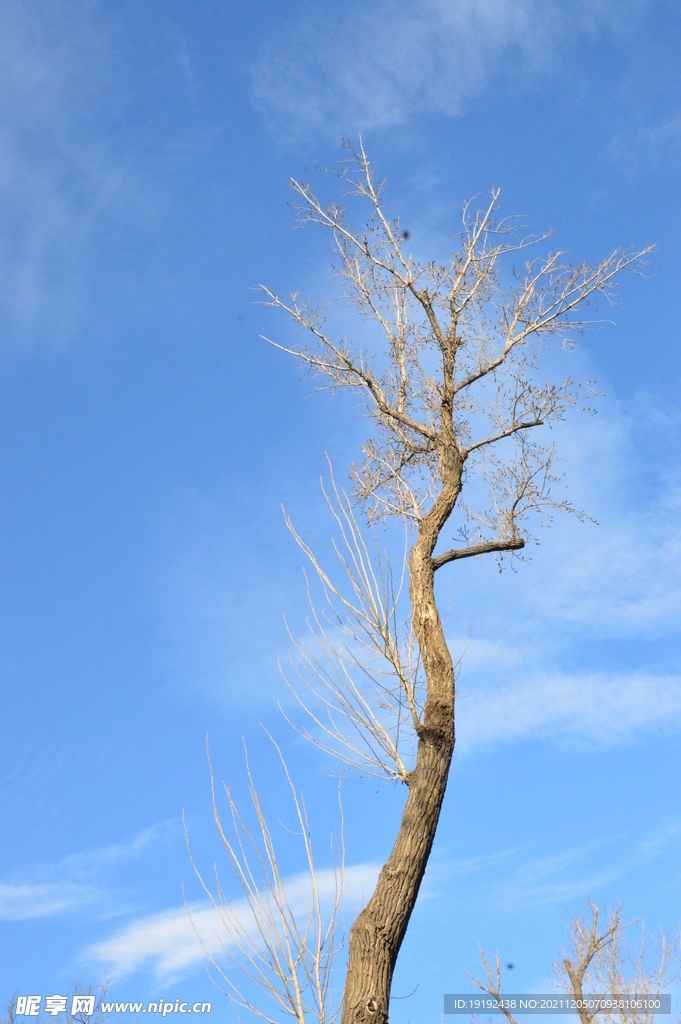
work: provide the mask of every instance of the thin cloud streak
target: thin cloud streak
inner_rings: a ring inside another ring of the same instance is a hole
[[[503,901],[520,904],[525,907],[534,906],[544,906],[549,903],[563,903],[591,897],[595,893],[619,880],[626,874],[626,868],[613,866],[606,869],[590,873],[572,881],[537,884],[528,884],[524,886],[515,886],[511,885],[503,897]]]
[[[681,675],[623,674],[595,672],[573,675],[557,673],[533,676],[499,686],[480,687],[459,701],[457,709],[457,750],[460,755],[487,750],[498,745],[533,739],[551,739],[571,745],[599,749],[625,744],[653,731],[661,732],[677,727],[681,718]]]
[[[95,907],[105,910],[111,904],[114,892],[98,882],[98,878],[105,870],[119,863],[140,858],[151,845],[160,840],[178,823],[167,821],[158,823],[140,833],[127,843],[113,844],[100,848],[69,855],[52,864],[37,864],[0,883],[0,920],[13,921],[49,917],[71,912],[84,906]],[[115,893],[116,901],[120,912],[120,893]]]
[[[140,858],[149,847],[173,831],[179,831],[179,822],[173,819],[169,819],[155,824],[137,834],[129,843],[117,843],[67,856],[59,862],[58,868],[79,872],[92,872],[116,863]]]
[[[532,566],[522,570],[523,582],[518,621],[532,621],[532,634],[540,621],[554,633],[554,624],[559,624],[561,634],[578,627],[581,633],[602,638],[678,636],[681,619],[681,542],[678,525],[681,508],[681,482],[677,455],[681,432],[678,410],[661,406],[656,397],[640,392],[627,404],[611,403],[598,417],[576,418],[560,427],[558,440],[567,486],[574,504],[596,518],[600,525],[582,524],[571,518],[559,518],[535,555],[531,548]],[[585,377],[593,371],[588,360],[574,368]],[[508,596],[504,593],[504,621],[509,617]],[[490,588],[491,592],[502,595],[503,587]],[[631,485],[634,480],[641,489],[637,493]]]
[[[490,854],[485,854],[465,859],[451,859],[441,855],[436,858],[431,857],[419,894],[419,901],[440,899],[450,886],[452,878],[463,877],[492,872],[503,864],[507,864],[510,858],[521,851],[523,847],[517,847]]]
[[[528,858],[529,845],[463,860],[449,859],[441,854],[428,868],[422,893],[427,900],[447,900],[452,894],[452,876],[482,874],[485,880],[477,883],[478,898],[495,907],[522,908],[557,903],[569,903],[586,898],[599,899],[601,893],[626,876],[640,872],[642,865],[652,863],[667,854],[681,835],[681,823],[676,819],[670,819],[641,839],[627,830],[616,834],[602,835],[582,844]],[[476,886],[476,879],[471,878],[469,885]]]
[[[0,921],[15,921],[49,917],[68,912],[100,901],[103,896],[101,890],[87,885],[64,882],[46,883],[12,883],[0,884]]]
[[[542,596],[543,615],[605,636],[658,635],[677,631],[681,615],[681,542],[677,527],[681,504],[681,495],[672,487],[658,497],[654,508],[632,511],[628,516],[610,520],[605,529],[583,528],[581,537],[577,537],[575,528],[566,531],[552,551],[549,566],[530,580],[532,597],[537,598],[540,586],[545,590]],[[562,569],[554,575],[555,585],[546,588],[546,577],[556,564]]]
[[[106,42],[92,17],[79,4],[74,17],[64,9],[57,12],[30,4],[4,4],[0,13],[0,60],[3,76],[3,101],[0,107],[0,199],[2,203],[0,254],[0,291],[10,336],[26,343],[48,326],[51,339],[60,341],[83,321],[86,299],[86,285],[80,262],[104,212],[127,202],[132,191],[128,167],[101,132],[94,130],[104,95],[110,117],[114,117],[117,91],[106,89],[109,64]]]
[[[676,174],[681,153],[681,111],[677,111],[670,116],[655,122],[643,124],[633,131],[623,131],[614,136],[606,147],[606,155],[609,161],[632,180],[638,175],[662,167],[671,168]]]
[[[188,973],[205,962],[207,953],[216,959],[230,948],[229,939],[218,913],[212,905],[203,902],[190,904],[189,911],[183,906],[133,921],[112,937],[87,948],[82,955],[82,961],[100,966],[104,973],[117,979],[141,969],[148,969],[164,980]],[[377,881],[380,865],[368,863],[345,868],[345,891],[357,909],[368,899]],[[302,915],[309,904],[309,875],[303,874],[284,881],[292,913]],[[335,892],[336,875],[333,869],[324,869],[316,874],[319,894],[323,905],[332,903]],[[242,899],[230,903],[230,909],[248,931],[253,931],[252,916],[246,900]]]
[[[599,892],[633,872],[639,871],[642,864],[652,862],[661,856],[673,841],[677,840],[681,830],[677,821],[671,821],[636,844],[627,836],[606,836],[587,844],[520,865],[511,876],[497,886],[493,898],[497,904],[529,906],[572,901],[588,897],[596,899]],[[586,863],[599,850],[599,866]],[[614,847],[610,856],[603,850],[610,845]],[[621,855],[624,849],[628,852],[626,856]]]

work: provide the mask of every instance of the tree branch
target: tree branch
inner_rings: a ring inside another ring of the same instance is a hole
[[[525,540],[521,538],[506,541],[494,541],[484,542],[459,549],[452,549],[432,559],[434,571],[453,561],[470,557],[474,557],[488,553],[495,553],[519,550],[525,547]]]
[[[520,431],[543,425],[543,419],[536,418],[534,421],[517,423],[502,431],[496,434],[483,439],[470,445],[463,450],[464,460],[473,452],[483,447],[492,445],[505,438],[510,437]]]

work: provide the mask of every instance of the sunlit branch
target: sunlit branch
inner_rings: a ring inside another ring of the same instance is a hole
[[[453,561],[465,558],[474,557],[489,553],[499,553],[520,550],[525,547],[525,541],[522,537],[506,541],[502,540],[485,542],[458,549],[453,549],[433,558],[433,568],[436,570]]]
[[[516,423],[506,429],[467,446],[463,451],[463,457],[466,458],[474,452],[484,447],[491,446],[506,438],[511,437],[520,431],[532,429],[543,424],[544,420],[539,417],[531,421]]]

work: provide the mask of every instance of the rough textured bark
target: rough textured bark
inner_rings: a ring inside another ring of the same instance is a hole
[[[427,677],[427,695],[415,767],[409,778],[409,794],[394,847],[380,874],[375,892],[352,926],[349,942],[349,960],[344,993],[342,1024],[383,1024],[388,1021],[391,983],[397,956],[415,905],[434,839],[444,798],[455,741],[455,673],[435,600],[433,551],[442,527],[453,510],[460,488],[461,474],[459,465],[452,467],[438,499],[423,523],[409,557],[412,615]]]

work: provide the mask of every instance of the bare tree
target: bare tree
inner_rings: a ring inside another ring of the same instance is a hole
[[[591,920],[584,913],[571,921],[569,943],[553,966],[556,985],[571,992],[577,1000],[599,993],[605,993],[620,1002],[620,1009],[598,1013],[605,1024],[652,1024],[655,1016],[655,999],[676,980],[681,970],[679,935],[669,938],[662,929],[650,939],[643,921],[622,923],[620,906],[605,914],[605,926],[600,930],[598,924],[599,911],[597,906],[589,904]],[[631,947],[627,934],[634,924],[640,925],[640,940]],[[593,1015],[587,1006],[580,1009],[580,1024],[590,1024]],[[643,1006],[637,999],[632,1003],[625,997],[632,995],[649,997]]]
[[[387,1021],[393,971],[432,848],[455,744],[455,685],[458,666],[448,649],[435,596],[435,572],[461,559],[493,554],[499,561],[520,556],[531,537],[531,519],[547,524],[556,511],[585,517],[561,495],[554,445],[538,439],[572,407],[589,408],[594,382],[576,382],[569,374],[552,381],[539,360],[549,341],[570,350],[579,336],[601,321],[599,303],[614,304],[618,276],[627,269],[642,274],[652,247],[614,251],[595,266],[571,263],[561,251],[535,255],[551,236],[527,234],[519,217],[502,217],[498,190],[480,210],[470,202],[463,207],[461,240],[448,262],[419,262],[409,253],[399,219],[389,219],[383,197],[384,183],[376,180],[360,140],[359,150],[346,143],[348,163],[335,170],[343,203],[365,205],[365,228],[352,229],[345,204],[323,205],[310,185],[290,181],[298,223],[318,225],[330,234],[341,301],[356,308],[372,341],[365,347],[331,330],[332,308],[317,308],[293,295],[285,302],[264,285],[265,304],[286,312],[310,341],[299,346],[271,343],[302,361],[321,390],[348,390],[362,400],[371,425],[360,463],[351,467],[351,492],[339,490],[333,477],[329,502],[340,537],[334,547],[342,570],[336,581],[286,518],[288,527],[309,560],[324,597],[320,608],[308,579],[310,636],[295,643],[287,681],[308,721],[297,730],[352,770],[404,784],[409,791],[395,843],[372,896],[351,927],[341,1024],[383,1024]],[[331,1020],[329,973],[338,945],[333,941],[344,897],[342,860],[329,925],[323,925],[307,817],[286,770],[306,850],[311,895],[307,918],[299,925],[280,876],[273,844],[251,779],[251,793],[261,835],[258,843],[246,830],[228,793],[236,841],[226,838],[214,801],[215,819],[250,912],[251,926],[245,928],[216,878],[217,896],[210,895],[228,933],[227,949],[254,983],[274,999],[275,1011],[298,1019]],[[377,541],[376,525],[397,519],[404,538],[404,555],[397,573]],[[238,1005],[272,1020],[248,1000],[223,973]],[[446,527],[457,539],[452,547],[441,544]],[[364,530],[357,509],[364,512],[373,535]],[[252,872],[247,852],[251,850],[259,871]]]
[[[601,929],[598,924],[599,908],[589,902],[590,921],[583,912],[576,918],[571,919],[568,944],[562,949],[560,958],[554,962],[554,988],[573,997],[581,1024],[591,1024],[595,1018],[603,1024],[654,1024],[657,999],[681,974],[681,936],[668,937],[662,928],[651,942],[643,921],[622,923],[620,906],[605,913],[605,926]],[[486,976],[484,981],[473,978],[479,989],[498,1001],[509,1024],[516,1024],[516,1020],[501,991],[499,957],[495,953],[495,969],[491,968],[485,953],[481,950]],[[635,923],[640,925],[640,939],[634,950],[630,948],[627,933]],[[595,997],[608,997],[596,1012]]]
[[[211,779],[214,817],[233,872],[243,895],[240,905],[228,899],[215,866],[215,895],[204,880],[193,858],[185,825],[189,855],[196,874],[213,907],[226,935],[221,941],[227,957],[272,1005],[269,1011],[256,1006],[210,953],[194,922],[185,896],[185,904],[192,924],[217,977],[209,974],[219,989],[224,984],[235,1012],[246,1009],[269,1024],[276,1024],[271,1012],[293,1018],[299,1024],[312,1019],[324,1024],[333,1024],[339,1013],[339,1007],[334,1007],[331,983],[334,962],[342,947],[337,934],[342,920],[345,855],[341,812],[340,840],[332,838],[333,888],[329,918],[324,922],[318,872],[315,867],[310,829],[303,795],[296,792],[279,747],[272,740],[280,760],[295,810],[307,862],[307,885],[298,880],[305,892],[301,907],[301,892],[287,892],[281,876],[272,835],[264,815],[251,773],[245,743],[244,747],[251,799],[258,825],[259,836],[250,832],[225,785],[232,830],[223,826],[218,809],[213,772],[207,741],[206,746]]]
[[[546,523],[556,511],[582,515],[560,493],[554,445],[538,438],[572,406],[588,408],[593,383],[574,381],[570,374],[553,381],[540,375],[539,358],[550,340],[572,349],[577,336],[601,321],[598,303],[614,304],[618,277],[625,269],[642,273],[651,248],[615,250],[595,266],[573,263],[559,250],[535,255],[550,236],[526,234],[521,218],[501,216],[498,190],[480,210],[472,202],[464,205],[460,243],[447,262],[420,262],[411,255],[399,219],[390,219],[383,199],[384,183],[377,180],[360,141],[358,150],[347,144],[348,163],[331,172],[339,178],[341,199],[325,207],[310,185],[290,180],[298,223],[318,225],[330,234],[341,301],[353,305],[369,324],[370,343],[363,347],[328,327],[332,311],[292,297],[286,302],[264,285],[265,304],[284,311],[311,341],[299,346],[273,344],[302,361],[320,389],[349,390],[363,402],[371,425],[360,464],[352,466],[350,495],[336,493],[335,516],[342,535],[337,552],[351,588],[335,585],[306,544],[293,532],[313,564],[328,603],[325,613],[312,612],[312,641],[299,643],[295,668],[305,685],[302,696],[295,679],[291,684],[312,720],[307,736],[356,768],[402,781],[409,791],[395,843],[373,895],[351,927],[342,1024],[387,1022],[393,971],[422,880],[437,827],[455,743],[455,663],[448,648],[435,595],[435,572],[462,559],[492,553],[498,560],[519,555],[531,538],[531,517]],[[359,505],[372,525],[395,516],[403,525],[407,546],[404,569],[396,578],[377,546],[375,564],[355,517]],[[366,226],[357,232],[349,222],[347,204],[365,205]],[[407,573],[410,611],[402,618],[397,608]],[[416,757],[408,767],[401,748],[411,733]],[[444,530],[451,525],[459,542],[440,547]],[[321,713],[311,707],[310,696],[321,699]]]

